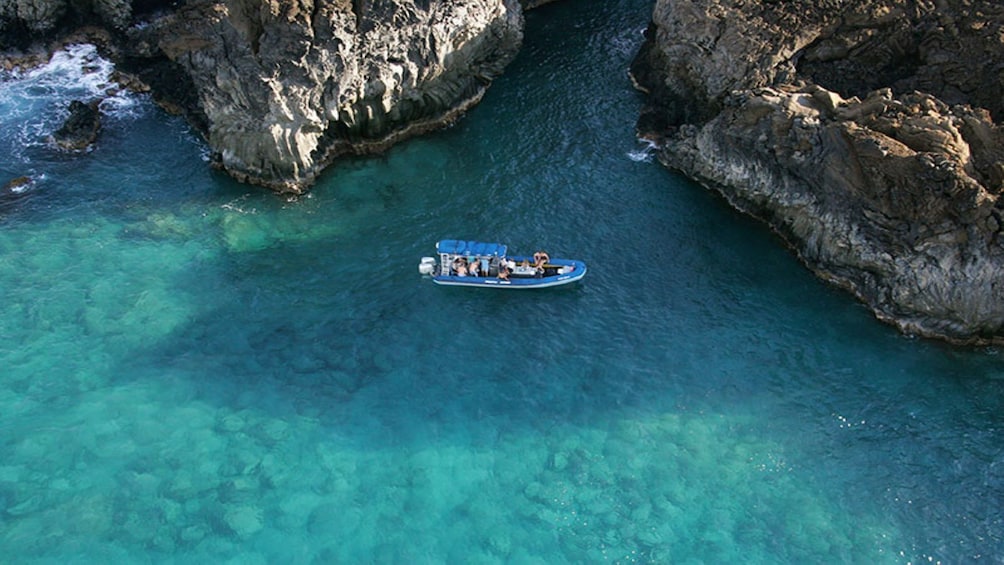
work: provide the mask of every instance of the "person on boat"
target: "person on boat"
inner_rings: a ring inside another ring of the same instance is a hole
[[[479,262],[475,258],[471,258],[468,262],[468,272],[470,276],[474,277],[483,276],[479,274]]]
[[[463,257],[457,257],[454,261],[453,265],[457,276],[468,276],[468,271],[466,261]]]
[[[545,251],[541,250],[536,252],[533,257],[534,257],[534,266],[539,270],[543,269],[544,265],[550,261],[549,254]]]
[[[500,261],[498,271],[498,276],[497,274],[498,279],[503,280],[509,280],[509,275],[510,269],[508,265],[505,261]]]

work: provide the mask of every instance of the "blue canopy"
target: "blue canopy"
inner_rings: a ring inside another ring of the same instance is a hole
[[[437,243],[437,249],[438,253],[444,253],[460,255],[492,256],[493,255],[503,257],[506,255],[507,248],[504,244],[456,240],[443,240]]]

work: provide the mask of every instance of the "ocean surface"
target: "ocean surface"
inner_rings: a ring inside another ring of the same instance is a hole
[[[998,348],[960,348],[904,336],[878,321],[849,295],[817,281],[765,227],[731,210],[720,198],[657,164],[633,133],[642,100],[625,75],[652,9],[647,0],[575,0],[529,12],[525,48],[477,107],[448,129],[401,144],[382,156],[340,162],[323,176],[309,196],[293,201],[235,182],[208,167],[207,148],[182,119],[165,114],[142,95],[118,94],[105,100],[103,130],[94,150],[80,154],[58,153],[44,139],[62,121],[69,101],[105,91],[111,67],[88,46],[71,47],[45,67],[0,78],[0,183],[27,174],[34,181],[0,200],[0,563],[1004,563],[1004,361]],[[532,292],[437,287],[417,273],[418,261],[446,238],[480,239],[587,261],[590,273],[578,285]]]

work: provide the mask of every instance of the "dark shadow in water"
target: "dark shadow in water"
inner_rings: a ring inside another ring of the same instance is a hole
[[[364,160],[324,176],[313,200],[293,204],[338,210],[317,215],[320,223],[372,217],[365,227],[330,236],[248,245],[224,225],[232,217],[213,210],[221,238],[234,237],[231,247],[179,276],[174,286],[201,299],[192,319],[111,368],[119,382],[182,379],[198,401],[218,406],[222,413],[247,409],[277,420],[316,419],[322,429],[359,452],[443,444],[491,448],[503,436],[546,437],[555,427],[607,428],[611,422],[675,414],[726,418],[738,433],[776,440],[834,497],[851,492],[855,501],[897,498],[880,489],[898,475],[914,481],[903,493],[944,521],[949,499],[979,515],[979,524],[951,515],[953,530],[974,532],[970,540],[993,534],[1003,490],[999,449],[1002,417],[998,357],[899,337],[844,294],[817,281],[760,225],[728,209],[718,198],[651,163],[632,162],[607,128],[624,127],[619,138],[631,140],[637,101],[628,90],[606,98],[567,86],[568,61],[582,83],[601,90],[622,84],[633,44],[621,33],[603,35],[606,3],[585,17],[559,3],[542,13],[563,15],[564,21],[531,21],[526,50],[478,107],[456,127],[380,158],[376,172]],[[478,237],[487,233],[523,252],[539,243],[590,264],[590,272],[581,284],[536,293],[439,288],[417,275],[417,262],[441,237]],[[278,217],[282,202],[251,196],[228,181],[213,179],[240,206],[262,206]],[[424,146],[440,161],[401,168],[401,161]],[[483,183],[469,189],[469,170],[485,171]],[[904,510],[895,519],[917,524]],[[144,210],[160,210],[156,198]]]

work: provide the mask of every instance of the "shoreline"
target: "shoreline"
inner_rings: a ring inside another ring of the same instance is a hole
[[[643,46],[631,67],[631,81],[648,99],[637,127],[639,137],[658,143],[660,162],[722,195],[731,206],[766,223],[817,277],[852,293],[880,319],[905,333],[970,346],[1004,344],[1004,286],[996,284],[1004,272],[1004,132],[992,117],[1004,111],[999,99],[977,88],[969,101],[958,94],[991,79],[1004,54],[991,49],[994,29],[1004,26],[1004,8],[979,3],[983,12],[953,0],[937,11],[897,10],[891,0],[868,0],[833,13],[820,9],[801,12],[785,5],[749,5],[729,0],[659,0]],[[894,58],[909,56],[909,44],[898,51],[882,51],[885,42],[921,42],[930,54],[914,66]],[[958,55],[983,46],[988,55],[972,62],[978,72],[957,74]],[[713,52],[694,48],[712,35],[717,45]],[[886,34],[861,34],[857,29],[886,29]],[[911,35],[913,29],[924,29],[924,36]]]

